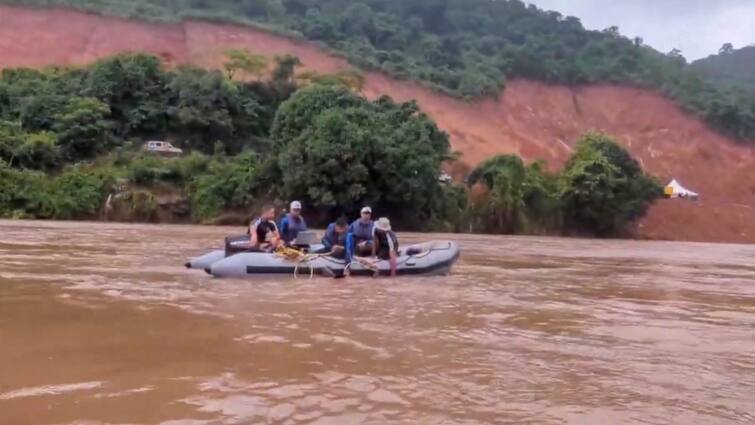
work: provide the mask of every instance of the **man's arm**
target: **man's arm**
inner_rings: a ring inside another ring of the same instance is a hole
[[[347,235],[346,239],[345,252],[346,253],[345,258],[347,264],[348,264],[352,261],[351,260],[354,255],[354,248],[355,243],[353,234],[349,232]]]
[[[395,251],[391,249],[390,254],[390,261],[391,273],[391,277],[395,277],[397,274],[397,256]]]
[[[280,222],[280,234],[288,236],[288,232],[289,224],[288,217],[284,217]]]

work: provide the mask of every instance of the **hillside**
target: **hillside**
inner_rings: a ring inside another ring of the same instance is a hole
[[[554,170],[565,161],[575,140],[586,131],[596,129],[615,135],[641,162],[648,171],[664,179],[674,177],[704,196],[699,203],[661,201],[638,227],[638,236],[669,239],[744,242],[755,242],[755,160],[755,150],[720,136],[661,96],[645,90],[607,85],[595,85],[577,89],[518,79],[510,81],[503,96],[470,102],[450,97],[405,81],[398,81],[379,73],[368,73],[363,90],[370,97],[387,94],[399,100],[414,100],[450,134],[453,147],[463,153],[462,162],[470,166],[497,153],[518,153],[528,160],[545,159]],[[241,47],[270,55],[290,53],[300,56],[305,68],[328,72],[350,68],[348,63],[306,43],[243,27],[199,22],[156,25],[63,10],[38,10],[0,6],[0,67],[81,64],[122,51],[145,51],[155,53],[172,64],[191,63],[209,67],[220,67],[226,47]]]
[[[723,51],[717,55],[712,55],[706,58],[693,62],[690,66],[693,70],[708,79],[722,85],[742,87],[755,91],[755,46],[749,46],[741,49],[729,51]]]
[[[649,88],[672,99],[685,110],[702,118],[712,127],[743,142],[755,142],[755,97],[711,83],[690,70],[685,59],[677,52],[661,53],[644,44],[641,38],[627,39],[616,26],[600,31],[587,31],[579,19],[544,10],[520,0],[249,0],[241,2],[234,0],[195,1],[191,0],[0,0],[5,3],[44,7],[59,6],[104,14],[155,22],[178,22],[189,19],[241,24],[269,29],[277,33],[320,43],[362,68],[381,71],[395,78],[414,81],[455,97],[474,99],[501,94],[508,80],[519,78],[569,85],[598,84],[619,84],[632,87]]]

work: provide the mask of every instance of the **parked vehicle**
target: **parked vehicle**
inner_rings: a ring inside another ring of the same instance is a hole
[[[179,155],[183,153],[182,149],[174,147],[171,143],[163,141],[148,141],[144,146],[144,150],[151,152],[166,155]]]

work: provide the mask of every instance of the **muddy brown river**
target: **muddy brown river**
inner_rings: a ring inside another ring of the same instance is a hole
[[[272,424],[755,424],[755,246],[515,237],[412,235],[402,239],[454,237],[462,246],[462,256],[451,276],[389,279],[294,279],[290,277],[222,281],[181,267],[185,259],[215,246],[224,235],[239,232],[234,228],[0,221],[0,425],[73,424],[77,425],[128,424],[193,425]]]

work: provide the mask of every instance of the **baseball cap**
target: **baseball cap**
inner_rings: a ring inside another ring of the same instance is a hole
[[[302,206],[300,202],[298,201],[293,201],[290,205],[290,210],[301,210],[302,208]]]
[[[362,208],[361,211],[362,214],[367,213],[371,214],[372,212],[372,211],[371,207],[367,206],[366,206]]]

